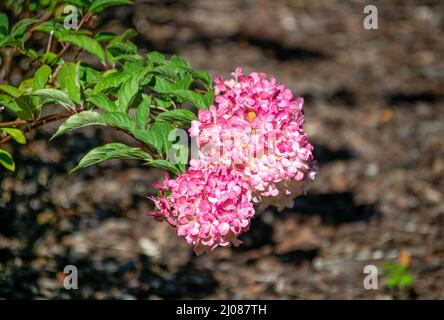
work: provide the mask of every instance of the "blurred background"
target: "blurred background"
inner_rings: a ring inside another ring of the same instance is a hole
[[[16,173],[0,172],[0,298],[166,299],[171,298],[270,299],[339,299],[444,298],[444,2],[440,0],[372,1],[379,13],[379,30],[366,30],[363,26],[365,1],[243,0],[136,1],[135,5],[108,9],[97,23],[100,30],[119,32],[131,27],[139,32],[136,42],[143,49],[181,55],[195,67],[226,76],[237,66],[243,66],[247,72],[260,71],[272,74],[305,100],[306,129],[314,145],[320,171],[308,195],[298,198],[293,208],[280,213],[271,208],[257,214],[249,231],[242,238],[244,245],[238,248],[223,248],[198,258],[167,224],[159,224],[145,216],[153,204],[145,197],[155,192],[152,183],[163,178],[161,170],[142,168],[137,162],[108,161],[71,175],[66,174],[86,151],[102,143],[125,139],[116,133],[101,129],[87,128],[48,143],[47,139],[54,130],[54,126],[38,131],[26,146],[13,149],[17,167]],[[379,270],[379,290],[366,290],[363,285],[365,265],[376,265]],[[76,265],[79,273],[78,290],[63,289],[64,265]],[[388,263],[401,268],[408,280],[402,290],[386,286],[399,280],[396,274],[385,274],[382,267]],[[16,84],[27,74],[26,65],[13,65],[9,81]]]

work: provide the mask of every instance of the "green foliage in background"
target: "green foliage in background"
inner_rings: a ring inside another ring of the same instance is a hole
[[[410,274],[408,265],[405,265],[398,262],[391,262],[384,264],[383,269],[387,278],[386,285],[391,288],[398,290],[405,290],[413,284],[413,276]]]
[[[63,135],[71,131],[92,125],[110,127],[124,132],[136,140],[141,147],[132,147],[116,141],[89,151],[72,171],[109,159],[119,158],[140,160],[149,165],[160,167],[175,175],[183,171],[185,167],[168,161],[168,151],[173,143],[167,139],[170,131],[179,128],[188,128],[198,109],[209,108],[214,98],[211,76],[203,70],[194,70],[186,60],[176,56],[167,57],[158,52],[141,53],[133,40],[138,35],[132,28],[120,34],[94,31],[94,20],[99,13],[111,6],[131,4],[129,0],[77,0],[55,1],[47,0],[25,1],[6,1],[4,5],[6,12],[0,13],[0,49],[3,71],[7,70],[7,63],[18,56],[27,60],[33,70],[33,76],[24,80],[17,86],[13,86],[2,80],[0,87],[0,105],[3,109],[0,115],[0,145],[12,140],[25,144],[24,134],[53,121],[64,120],[51,139],[63,139]],[[0,148],[0,162],[7,170],[14,170],[15,166],[10,153]],[[34,46],[32,40],[36,34],[44,34],[46,41],[41,48]],[[58,105],[61,111],[52,115],[46,112],[48,106]],[[78,24],[71,28],[65,27],[74,21]],[[91,58],[79,60],[81,54]],[[67,10],[69,4],[77,10]],[[12,119],[6,123],[5,118]]]

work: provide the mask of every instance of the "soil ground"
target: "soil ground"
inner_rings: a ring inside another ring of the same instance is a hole
[[[0,298],[84,298],[109,299],[184,298],[281,299],[389,299],[401,296],[420,299],[444,299],[444,2],[439,0],[417,1],[373,1],[379,12],[379,30],[366,30],[363,26],[365,2],[332,0],[226,1],[195,0],[191,1],[137,1],[135,6],[108,10],[99,27],[111,31],[120,31],[133,26],[140,34],[137,41],[141,48],[178,54],[190,60],[194,67],[226,76],[237,66],[243,66],[247,72],[256,70],[273,74],[305,100],[306,128],[315,147],[320,172],[308,195],[298,198],[293,208],[280,213],[271,208],[258,213],[241,247],[221,249],[198,258],[167,224],[158,224],[145,216],[152,204],[145,197],[154,191],[150,183],[162,178],[162,171],[143,168],[131,161],[109,161],[71,175],[67,174],[85,151],[104,143],[123,139],[111,131],[89,128],[47,143],[54,126],[38,132],[27,146],[13,149],[18,168],[15,174],[0,172]],[[363,268],[370,263],[377,266],[411,256],[410,271],[415,278],[411,289],[401,295],[384,287],[386,279],[380,271],[379,290],[365,290]],[[79,290],[63,290],[63,267],[69,264],[77,266],[79,273]],[[15,66],[16,82],[25,71]]]

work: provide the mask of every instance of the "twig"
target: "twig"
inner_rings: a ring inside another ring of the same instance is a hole
[[[51,30],[48,41],[46,51],[47,54],[49,52],[52,44],[53,34],[54,34],[54,30]]]
[[[63,119],[72,115],[74,113],[70,112],[65,112],[63,113],[55,114],[43,117],[38,119],[34,122],[31,125],[31,126],[23,130],[26,134],[37,128],[46,124]],[[12,139],[12,135],[7,135],[7,136],[0,140],[0,144],[6,143]]]
[[[51,64],[63,55],[70,46],[70,44],[65,44],[67,45],[62,45],[62,49],[57,55],[49,64]],[[80,29],[85,22],[89,20],[90,16],[90,15],[86,14],[88,15],[83,16],[79,24],[75,29],[76,32]]]
[[[16,120],[14,121],[4,122],[0,122],[0,128],[3,127],[14,127],[20,125],[26,124],[33,120]]]

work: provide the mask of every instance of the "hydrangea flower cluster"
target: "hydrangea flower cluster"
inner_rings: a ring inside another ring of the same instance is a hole
[[[292,207],[294,198],[303,193],[306,182],[314,179],[316,170],[312,152],[313,148],[302,125],[304,121],[304,116],[302,112],[303,98],[299,97],[294,100],[291,91],[281,84],[277,83],[275,78],[267,79],[266,74],[254,72],[247,76],[243,75],[242,69],[238,68],[234,74],[234,78],[224,82],[221,77],[215,77],[216,104],[208,110],[199,110],[199,121],[193,121],[190,131],[190,135],[196,138],[200,159],[204,160],[207,165],[224,165],[232,169],[234,173],[240,177],[253,188],[253,201],[263,207],[274,205],[280,210],[286,207]]]
[[[196,253],[214,250],[218,246],[237,245],[241,242],[236,238],[250,226],[250,220],[254,214],[253,203],[266,207],[273,204],[279,210],[293,206],[294,199],[303,192],[308,182],[314,179],[316,169],[311,146],[303,126],[304,116],[302,112],[303,100],[300,96],[294,99],[291,91],[281,84],[277,83],[275,78],[268,79],[266,74],[254,72],[245,76],[241,68],[237,68],[233,74],[234,78],[225,81],[220,77],[215,77],[215,103],[207,110],[199,110],[198,121],[193,121],[189,130],[190,136],[195,138],[198,148],[199,160],[191,160],[188,172],[173,180],[165,179],[165,188],[158,186],[162,193],[161,197],[153,198],[158,209],[150,214],[161,220],[166,220],[176,228],[177,234],[194,246]],[[171,192],[168,197],[164,191]]]
[[[191,160],[189,170],[175,179],[164,178],[164,186],[157,185],[162,196],[151,198],[155,203],[158,210],[149,213],[160,221],[165,220],[175,228],[178,235],[186,240],[188,244],[193,245],[194,249],[197,254],[214,250],[217,246],[227,246],[231,244],[237,246],[242,242],[236,238],[249,228],[251,219],[255,213],[251,199],[251,192],[239,176],[233,174],[229,168],[222,166],[205,167],[202,161]]]

